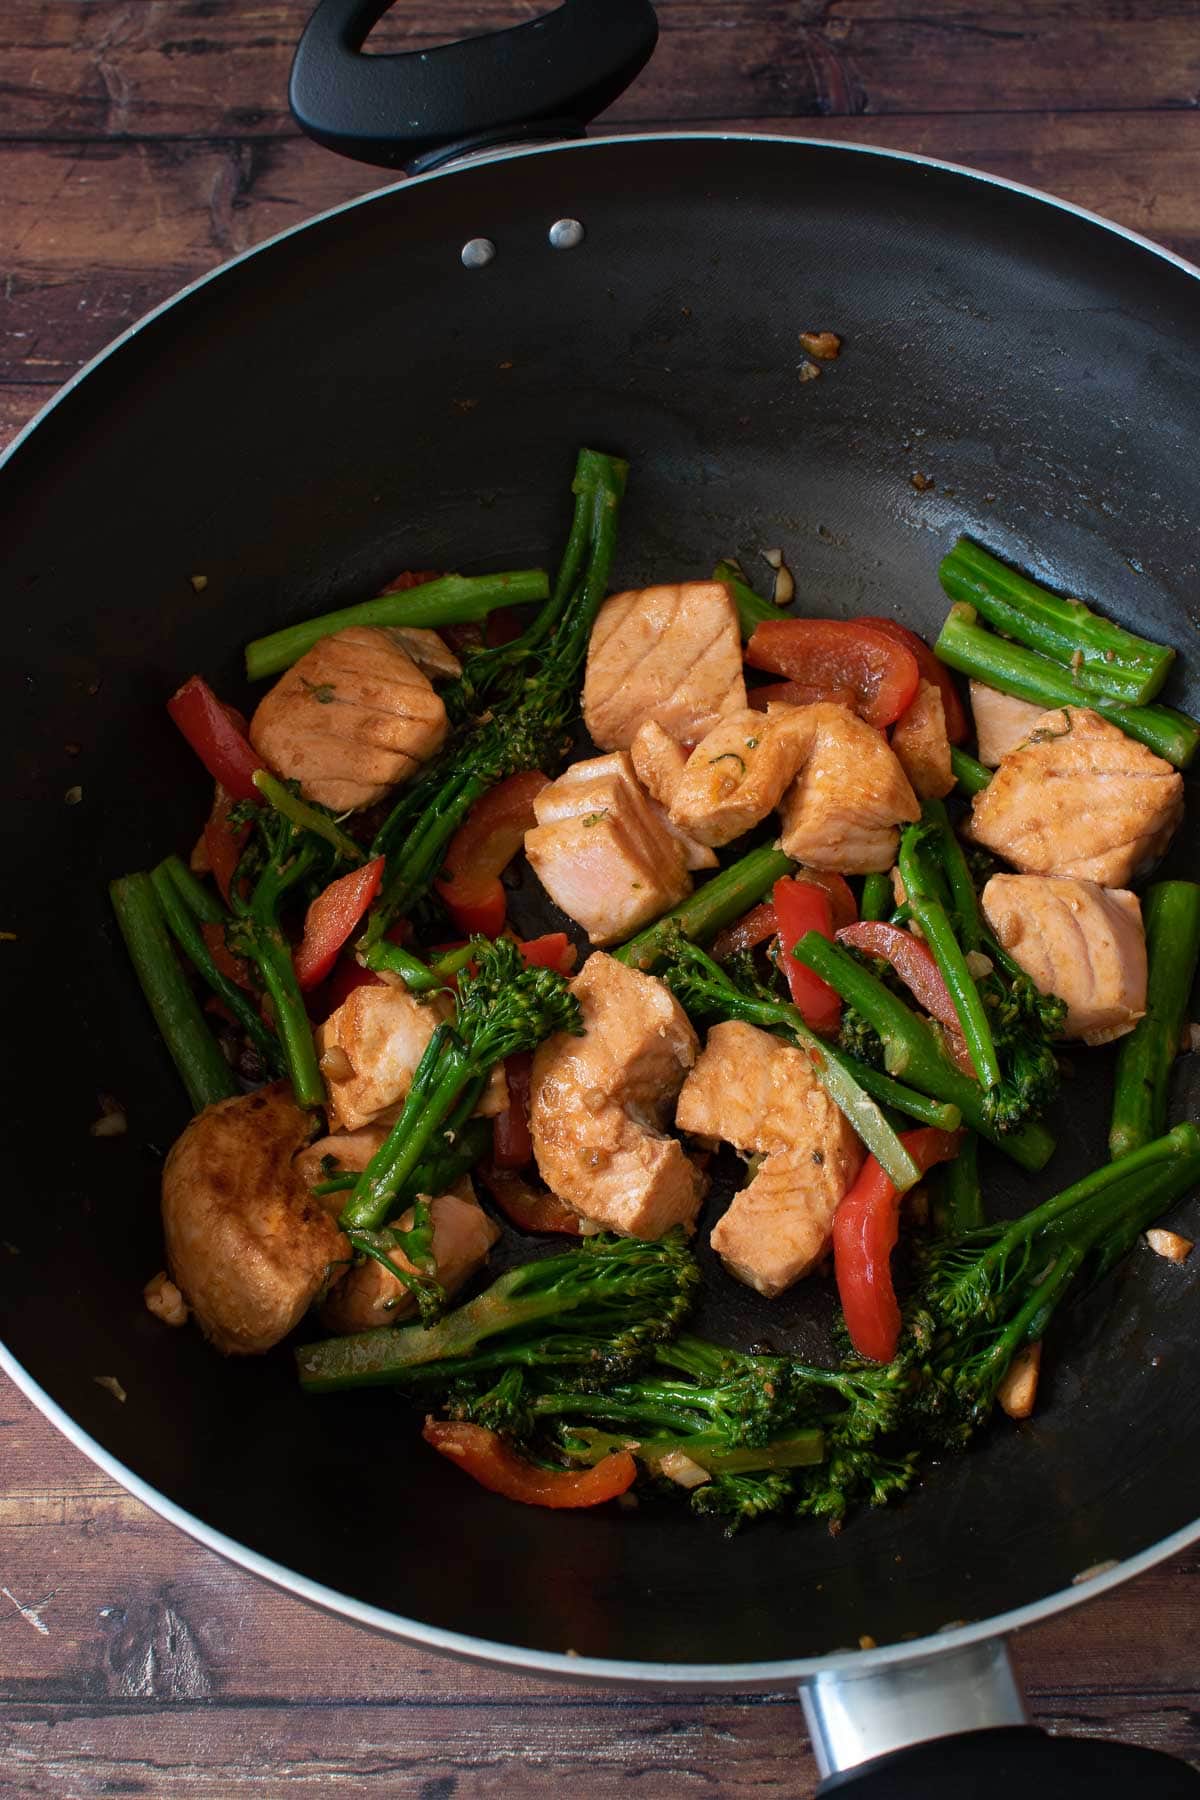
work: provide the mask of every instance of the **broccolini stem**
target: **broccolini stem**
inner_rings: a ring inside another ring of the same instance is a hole
[[[271,856],[248,901],[234,898],[236,921],[231,949],[244,951],[257,965],[272,1003],[275,1028],[298,1106],[313,1109],[325,1103],[325,1086],[317,1061],[311,1026],[295,972],[291,948],[279,924],[279,908],[286,893],[309,875],[320,854],[319,840],[306,833],[298,841]]]
[[[408,1181],[396,1194],[395,1209],[400,1212],[422,1194],[435,1197],[444,1193],[488,1154],[492,1145],[493,1131],[491,1119],[472,1118],[462,1128],[451,1145],[435,1150],[428,1160],[417,1167]],[[310,1191],[319,1197],[335,1192],[351,1190],[357,1183],[360,1172],[347,1170],[333,1175],[315,1184]]]
[[[712,1474],[733,1474],[767,1470],[781,1470],[818,1465],[826,1459],[825,1433],[819,1428],[806,1428],[781,1435],[760,1446],[731,1446],[726,1436],[714,1431],[672,1436],[656,1435],[639,1439],[634,1447],[638,1459],[655,1470],[670,1453],[681,1453]],[[564,1452],[573,1463],[593,1465],[606,1455],[630,1445],[631,1434],[610,1433],[583,1427],[572,1428]],[[604,1416],[600,1410],[581,1405],[580,1410],[597,1417]],[[581,1403],[596,1397],[580,1395]]]
[[[169,861],[159,865],[151,874],[151,881],[164,918],[174,938],[196,971],[229,1009],[262,1056],[272,1073],[281,1073],[283,1062],[279,1041],[265,1025],[257,1007],[246,993],[218,968],[193,914],[184,902],[180,889],[173,880]]]
[[[922,1123],[947,1132],[959,1130],[962,1121],[960,1109],[952,1103],[938,1101],[920,1093],[832,1045],[825,1045],[825,1054],[840,1063],[847,1072],[875,1101]]]
[[[1180,1051],[1200,946],[1200,886],[1188,881],[1166,881],[1148,888],[1142,906],[1148,962],[1146,1013],[1119,1046],[1109,1144],[1111,1154],[1117,1158],[1165,1131],[1171,1069]]]
[[[969,798],[985,790],[992,778],[992,771],[978,760],[956,746],[950,748],[951,767],[958,787]]]
[[[375,971],[387,971],[400,976],[412,993],[426,993],[445,986],[449,978],[458,974],[474,957],[474,948],[470,943],[445,953],[428,963],[410,951],[384,939],[366,948],[362,958],[364,965]]]
[[[985,1222],[983,1197],[978,1170],[978,1137],[973,1131],[966,1131],[961,1139],[958,1154],[942,1167],[938,1192],[934,1205],[934,1224],[940,1234],[956,1237],[983,1226]]]
[[[716,875],[675,908],[611,954],[620,961],[645,972],[653,971],[680,938],[703,943],[759,902],[772,888],[775,881],[793,871],[798,865],[775,844],[759,846]]]
[[[838,944],[829,942],[818,933],[808,932],[792,953],[827,982],[872,1025],[882,1038],[888,1071],[927,1095],[958,1107],[962,1120],[999,1147],[1023,1167],[1032,1170],[1042,1168],[1054,1150],[1054,1140],[1043,1125],[1034,1122],[1003,1133],[986,1117],[983,1092],[978,1083],[956,1070],[946,1057],[936,1030]]]
[[[923,851],[931,831],[927,825],[906,828],[901,836],[898,865],[912,917],[917,921],[949,992],[974,1067],[984,1090],[998,1086],[1001,1079],[1000,1067],[985,1006],[932,879]]]
[[[927,799],[922,804],[922,820],[929,829],[940,872],[945,881],[957,935],[965,950],[983,950],[985,929],[975,885],[960,843],[952,828],[943,800]]]
[[[202,924],[225,924],[230,922],[231,916],[216,897],[198,881],[179,856],[172,854],[166,858],[160,866],[168,875],[191,914]]]
[[[713,571],[713,580],[726,585],[737,611],[741,633],[746,641],[752,636],[758,624],[782,615],[773,602],[762,598],[747,583],[739,566],[731,560],[721,560]]]
[[[308,804],[265,769],[258,769],[252,777],[254,785],[272,807],[298,829],[319,836],[332,846],[338,855],[354,867],[365,861],[365,852],[359,844],[343,832],[329,813]]]
[[[1008,566],[966,538],[961,538],[943,561],[938,574],[950,600],[970,604],[999,632],[1069,668],[1077,691],[1108,696],[1123,703],[1142,705],[1152,700],[1162,687],[1174,660],[1174,651],[1131,634],[1114,622],[1092,612],[1081,600],[1057,596]]]
[[[1050,710],[1068,706],[1087,706],[1179,768],[1187,767],[1200,745],[1200,723],[1184,713],[1158,703],[1147,706],[1126,706],[1101,695],[1082,693],[1068,672],[1051,660],[989,631],[977,623],[973,607],[953,605],[934,648],[939,658],[949,666],[1002,691]]]
[[[237,1092],[235,1079],[206,1023],[193,992],[174,953],[151,878],[143,872],[112,881],[109,892],[117,921],[146,999],[196,1112]]]
[[[890,875],[886,872],[874,872],[867,875],[864,880],[859,911],[862,921],[883,921],[888,919],[894,907],[894,897]]]
[[[544,600],[550,589],[546,572],[536,569],[473,577],[451,574],[407,590],[394,592],[299,623],[250,642],[245,653],[247,678],[253,681],[283,672],[323,638],[353,625],[430,628],[478,621],[497,608]]]
[[[380,1229],[394,1209],[397,1194],[427,1155],[429,1148],[446,1121],[472,1071],[453,1027],[443,1021],[436,1027],[417,1066],[403,1110],[382,1146],[371,1160],[341,1214],[340,1223],[345,1231]]]

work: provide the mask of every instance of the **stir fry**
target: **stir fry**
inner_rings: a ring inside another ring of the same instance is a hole
[[[414,1401],[428,1445],[507,1498],[550,1507],[591,1507],[641,1485],[736,1526],[770,1513],[842,1517],[910,1488],[926,1455],[962,1445],[998,1406],[1018,1419],[1034,1409],[1042,1341],[1059,1302],[1108,1273],[1144,1233],[1176,1259],[1191,1245],[1155,1223],[1200,1180],[1200,1129],[1168,1118],[1200,943],[1200,885],[1167,879],[1138,892],[1179,826],[1200,724],[1158,701],[1174,654],[1043,588],[963,539],[940,566],[951,611],[934,647],[894,618],[829,619],[763,599],[728,558],[711,577],[609,593],[626,463],[586,449],[575,466],[573,516],[559,567],[480,577],[406,571],[379,596],[250,643],[247,679],[271,682],[248,720],[193,675],[167,709],[216,785],[195,849],[111,884],[115,915],[195,1114],[167,1157],[161,1188],[166,1267],[147,1284],[146,1305],[168,1325],[195,1321],[218,1352],[262,1355],[298,1333],[297,1376],[308,1395],[386,1385]],[[981,1179],[981,1145],[1032,1175],[1052,1161],[1064,1049],[1119,1041],[1110,1137],[1091,1172],[1013,1219],[992,1219]],[[833,1265],[844,1352],[821,1367],[786,1353],[707,1342],[688,1327],[703,1285],[740,1282],[761,1296],[759,1340],[772,1338],[772,1301]],[[507,920],[517,870],[561,928],[523,940]],[[485,1266],[500,1239],[528,1250],[489,1283]],[[742,1172],[724,1208],[709,1199],[714,1167]],[[690,1245],[701,1227],[716,1258],[703,1270]]]

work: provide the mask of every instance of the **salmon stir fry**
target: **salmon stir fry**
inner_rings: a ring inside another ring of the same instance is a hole
[[[608,593],[627,465],[583,450],[561,572],[399,576],[385,593],[253,641],[246,670],[272,686],[242,712],[193,675],[167,705],[214,784],[197,850],[111,884],[118,924],[194,1110],[162,1168],[163,1245],[132,1298],[167,1329],[198,1329],[225,1355],[291,1354],[308,1394],[386,1384],[409,1394],[425,1418],[423,1440],[507,1500],[572,1507],[603,1503],[644,1478],[732,1528],[770,1512],[841,1518],[910,1486],[929,1442],[962,1442],[995,1410],[1021,1421],[1036,1411],[1044,1325],[1058,1305],[1135,1243],[1191,1245],[1164,1221],[1200,1183],[1200,1128],[1172,1117],[1171,1066],[1197,1038],[1189,999],[1200,950],[1200,885],[1158,866],[1171,853],[1200,725],[1159,698],[1175,655],[960,541],[940,565],[951,608],[935,644],[893,617],[827,618],[759,596],[732,560],[713,576]],[[1067,1074],[1080,1094],[1112,1089],[1109,1134],[1087,1175],[1067,1186],[1052,1164]],[[995,1224],[984,1184],[1005,1161],[1017,1170],[1027,1210]],[[823,1363],[811,1360],[835,1291],[841,1320]],[[1145,1280],[1178,1278],[1161,1259]]]

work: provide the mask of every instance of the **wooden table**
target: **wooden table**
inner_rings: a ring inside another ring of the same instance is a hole
[[[610,1693],[460,1666],[323,1617],[228,1567],[158,1521],[73,1452],[9,1384],[0,1387],[0,1792],[11,1796],[373,1794],[464,1800],[494,1794],[613,1796],[632,1780],[645,1795],[810,1794],[816,1777],[791,1693],[738,1698]],[[286,72],[307,0],[6,0],[0,12],[0,223],[4,279],[0,441],[6,441],[77,367],[129,323],[192,276],[303,217],[378,185],[379,174],[329,156],[296,135],[285,106]],[[607,121],[622,130],[679,122],[847,138],[968,162],[1048,188],[1200,257],[1200,15],[1193,0],[660,0],[662,39],[653,63]],[[1199,1554],[1192,1552],[1020,1640],[1017,1654],[1035,1718],[1052,1727],[1155,1744],[1200,1761]],[[536,0],[402,0],[379,37],[396,48],[448,36],[537,14]]]

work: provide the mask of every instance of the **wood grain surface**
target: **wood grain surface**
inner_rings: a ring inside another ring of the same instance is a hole
[[[795,1697],[614,1693],[453,1663],[325,1617],[228,1566],[160,1522],[71,1449],[11,1385],[0,1380],[0,1795],[311,1796],[357,1792],[435,1800],[507,1793],[672,1796],[811,1795],[816,1778]],[[307,0],[5,0],[0,9],[0,264],[3,270],[0,445],[117,332],[192,276],[312,213],[380,185],[381,174],[329,156],[296,135],[285,106],[286,73]],[[1195,0],[660,0],[661,44],[652,64],[604,122],[622,131],[675,122],[849,138],[963,161],[1054,190],[1200,259],[1200,11]],[[1193,1551],[1021,1638],[1016,1651],[1035,1719],[1050,1727],[1158,1746],[1200,1763],[1200,1554]],[[402,0],[375,33],[378,48],[412,47],[537,15],[535,0]]]

